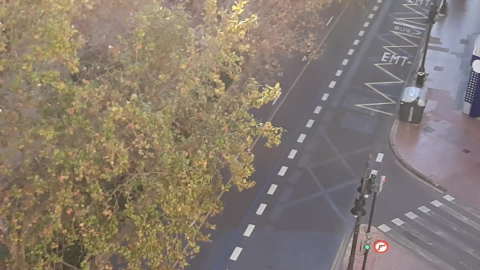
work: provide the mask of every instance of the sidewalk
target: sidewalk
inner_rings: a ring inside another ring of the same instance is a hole
[[[463,101],[471,68],[470,61],[475,39],[479,33],[480,17],[480,3],[476,0],[448,0],[448,13],[446,17],[437,17],[437,21],[433,27],[426,62],[426,69],[429,74],[425,86],[428,90],[428,101],[422,123],[417,125],[403,122],[395,121],[390,138],[391,145],[397,157],[411,170],[425,180],[432,183],[448,193],[472,206],[480,209],[480,119],[473,119],[462,113]]]
[[[372,248],[369,252],[365,270],[421,270],[437,270],[428,264],[427,264],[425,260],[421,260],[411,252],[397,245],[384,235],[381,231],[374,227],[371,228],[372,242]],[[389,242],[389,248],[387,252],[383,254],[379,254],[373,250],[373,243],[378,240],[383,240]],[[360,253],[359,246],[357,246],[354,266],[353,270],[361,270],[364,256]],[[348,264],[351,247],[351,239],[344,258],[341,270],[345,270]],[[360,232],[358,242],[359,243],[365,239],[365,232],[368,225],[362,224],[360,228]]]

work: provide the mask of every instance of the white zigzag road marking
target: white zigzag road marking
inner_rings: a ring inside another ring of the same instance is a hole
[[[388,66],[395,65],[392,63],[376,63],[374,65],[392,78],[393,79],[389,81],[375,82],[368,82],[364,84],[375,93],[382,97],[386,101],[373,103],[357,104],[354,106],[361,108],[380,113],[392,116],[394,114],[387,112],[375,108],[375,107],[389,105],[396,105],[396,101],[389,97],[378,89],[376,86],[381,85],[397,84],[401,84],[406,82],[400,78],[384,68],[383,66]],[[409,38],[421,39],[421,37],[410,34],[400,32],[391,30],[393,31],[390,32],[399,37],[408,43],[407,45],[389,45],[383,46],[384,50],[385,50],[395,55],[398,55],[391,49],[398,48],[415,48],[419,46]],[[403,4],[403,6],[409,9],[415,13],[419,15],[419,17],[398,18],[399,21],[402,21],[424,26],[427,24],[424,22],[418,22],[417,20],[424,20],[428,17],[410,6],[419,6],[415,4]]]

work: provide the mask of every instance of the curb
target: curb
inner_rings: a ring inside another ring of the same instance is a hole
[[[412,166],[402,157],[398,151],[394,142],[394,136],[396,132],[399,120],[395,119],[390,132],[389,137],[389,143],[392,150],[395,156],[405,168],[412,172],[428,185],[434,188],[443,193],[447,193],[448,189],[439,184],[438,185],[435,181],[419,171]]]

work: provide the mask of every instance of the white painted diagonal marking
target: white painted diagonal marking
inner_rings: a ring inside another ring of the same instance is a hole
[[[384,224],[383,224],[379,226],[378,225],[378,229],[379,229],[384,232],[386,233],[387,232],[391,230],[392,229],[388,226]]]
[[[290,159],[294,159],[295,155],[296,155],[297,151],[296,149],[292,149],[289,154],[288,157]]]
[[[331,81],[329,85],[329,88],[334,88],[334,87],[336,83],[336,81]]]
[[[328,99],[329,95],[330,94],[327,93],[323,94],[322,99],[322,101],[326,101]]]
[[[306,137],[306,135],[305,134],[301,134],[297,140],[298,143],[303,143],[303,142]]]
[[[337,70],[336,74],[334,74],[338,77],[339,75],[340,77],[343,71],[341,70]]]
[[[262,215],[267,205],[263,203],[261,203],[258,208],[256,212],[257,215]]]
[[[448,195],[443,196],[444,199],[450,202],[451,200],[452,202],[455,198],[453,196],[446,194]]]
[[[404,224],[405,222],[402,220],[398,218],[396,218],[392,220],[392,224],[393,223],[398,226],[400,226]]]
[[[322,108],[321,106],[317,106],[314,111],[315,114],[319,114]]]
[[[376,158],[376,162],[382,162],[384,155],[383,153],[378,153],[377,157]]]
[[[275,192],[278,186],[279,185],[273,184],[272,183],[267,193],[269,195],[273,195]]]
[[[246,229],[243,235],[247,237],[251,237],[250,236],[253,231],[255,227],[255,225],[251,224],[249,224]]]
[[[309,119],[306,125],[307,128],[311,128],[313,126],[314,122],[314,120],[313,119]]]
[[[415,213],[411,212],[409,212],[404,215],[411,219],[416,219],[414,218],[418,217]]]
[[[435,200],[431,202],[431,204],[437,207],[439,207],[443,205],[444,204],[438,201],[439,200]]]
[[[286,166],[282,166],[279,171],[278,174],[280,176],[284,176],[286,172],[288,169],[288,167]]]
[[[427,213],[431,210],[429,208],[425,206],[420,206],[422,207],[417,208],[424,213]]]
[[[230,257],[230,260],[236,261],[237,260],[239,256],[242,251],[242,248],[238,247],[236,247],[232,253]]]

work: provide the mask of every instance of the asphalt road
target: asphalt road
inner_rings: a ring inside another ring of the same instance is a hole
[[[366,13],[357,7],[337,5],[326,11],[326,17],[331,23],[322,30],[320,40],[325,39],[325,52],[321,59],[310,62],[304,71],[305,63],[301,63],[302,54],[289,61],[281,81],[284,91],[280,99],[255,114],[261,119],[272,119],[273,123],[288,130],[280,147],[266,150],[260,143],[254,147],[256,171],[252,178],[257,183],[256,187],[248,191],[227,193],[223,199],[226,204],[224,213],[210,220],[218,226],[212,234],[212,243],[202,245],[201,253],[191,262],[190,270],[256,270],[331,269],[342,241],[351,229],[354,220],[349,211],[351,207],[369,154],[373,156],[373,168],[388,179],[383,192],[379,196],[373,225],[384,225],[408,212],[429,204],[434,200],[445,200],[442,194],[421,182],[399,165],[389,147],[388,138],[397,102],[416,56],[424,28],[422,15],[425,11],[425,6],[411,4],[412,1],[374,0]],[[410,245],[411,239],[403,240],[404,245]]]

